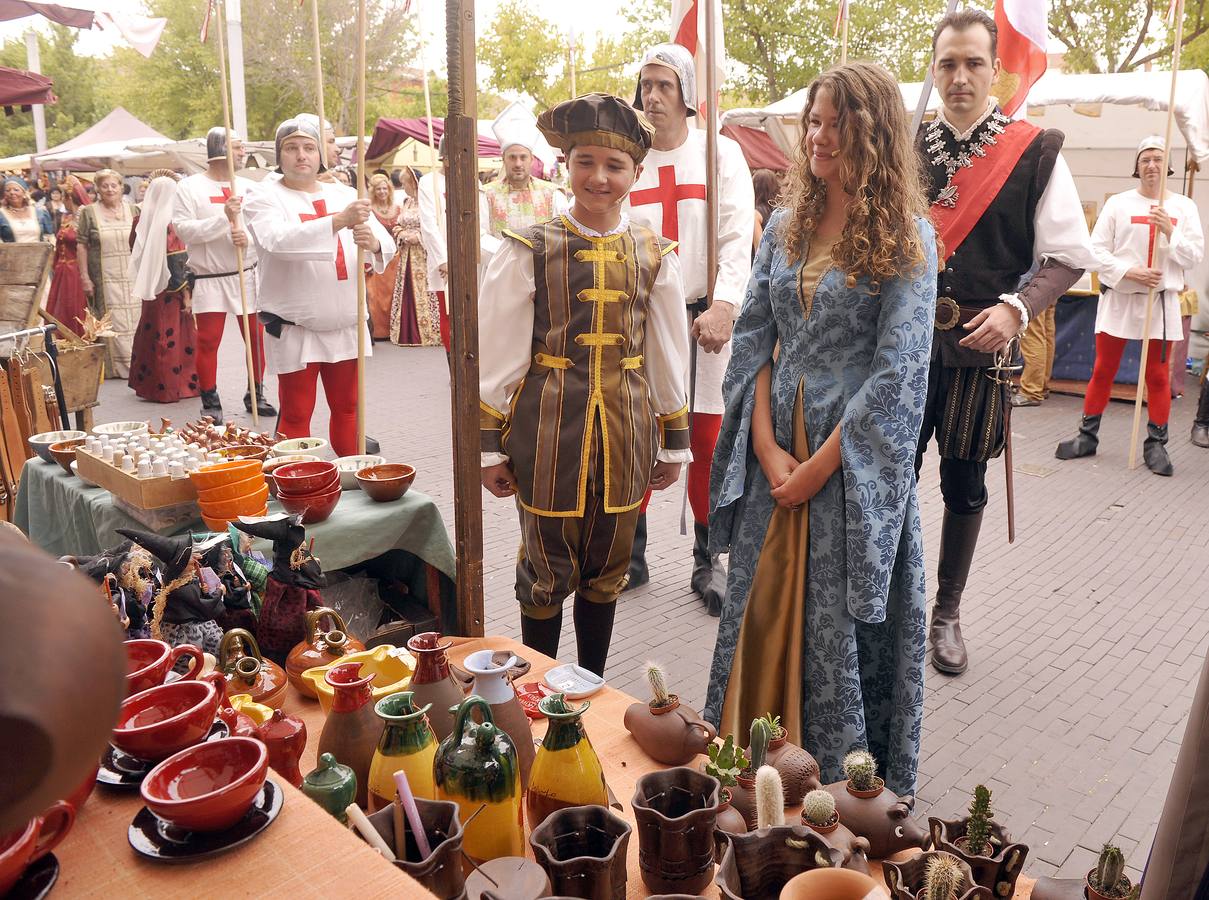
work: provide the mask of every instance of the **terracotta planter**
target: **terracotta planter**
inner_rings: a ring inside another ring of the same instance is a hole
[[[1088,900],[1119,900],[1119,898],[1115,898],[1101,892],[1092,886],[1091,881],[1092,876],[1097,872],[1096,868],[1092,868],[1085,876],[1083,882]]]
[[[465,696],[462,687],[452,674],[447,656],[447,649],[453,645],[451,641],[442,642],[438,632],[425,632],[411,637],[406,643],[408,650],[416,657],[416,667],[410,686],[416,705],[422,707],[431,704],[430,723],[439,743],[451,732],[453,727],[453,717],[449,712],[450,707],[457,706]]]
[[[799,873],[818,868],[839,868],[843,858],[840,852],[828,846],[821,836],[799,825],[768,828],[731,836],[715,881],[722,896],[734,900],[776,900],[787,883]],[[825,860],[829,865],[821,866],[820,862]]]
[[[777,736],[770,741],[765,760],[766,764],[774,767],[781,776],[784,796],[784,803],[786,807],[797,805],[801,803],[806,793],[821,787],[820,768],[817,762],[811,754],[797,745],[788,742],[785,728],[779,728]],[[751,750],[749,746],[745,751],[750,759]]]
[[[757,824],[757,818],[755,784],[755,773],[749,770],[736,776],[737,784],[729,789],[732,807],[744,820],[746,832],[755,828]]]
[[[640,869],[644,883],[651,892],[697,894],[709,884],[714,872],[714,831],[717,817],[720,787],[716,779],[685,766],[646,774],[638,780],[632,804],[638,832]]]
[[[966,835],[968,816],[952,820],[929,817],[929,829],[934,848],[953,854],[967,864],[972,871],[975,882],[1001,897],[1010,897],[1028,854],[1028,846],[1011,842],[1010,834],[994,821],[990,823],[991,838],[995,853],[991,856],[974,856],[967,853],[957,842]]]
[[[716,729],[693,710],[680,702],[674,693],[666,707],[654,707],[650,703],[636,702],[628,707],[623,718],[623,724],[646,754],[656,761],[668,766],[684,766],[698,755],[706,753],[709,745],[716,737]]]
[[[494,651],[482,650],[468,655],[464,661],[464,667],[475,677],[470,694],[479,696],[490,705],[492,722],[512,739],[520,769],[522,786],[528,789],[530,772],[536,753],[530,723],[511,684],[508,673],[516,658],[511,655],[501,663],[492,659]]]
[[[826,843],[843,854],[843,868],[866,874],[870,872],[868,863],[869,843],[867,839],[856,835],[841,822],[837,812],[831,823],[824,826],[818,826],[806,820],[804,814],[801,818],[802,825],[822,836]]]
[[[855,792],[849,789],[847,780],[823,786],[834,797],[841,822],[856,835],[869,840],[869,858],[884,859],[904,849],[921,849],[928,837],[927,831],[910,817],[915,799],[909,795],[901,798],[884,786],[873,792]]]
[[[924,889],[927,866],[933,858],[942,855],[940,851],[934,850],[920,853],[905,861],[882,860],[883,876],[894,900],[915,900],[920,891]],[[956,900],[992,900],[992,895],[989,890],[976,884],[970,867],[958,858],[963,875],[960,889]]]
[[[422,825],[431,850],[430,855],[421,861],[410,821],[404,816],[406,858],[396,859],[395,865],[415,879],[440,900],[456,900],[465,896],[465,879],[461,863],[462,831],[457,805],[451,802],[415,798]],[[394,828],[393,807],[387,807],[369,816],[370,822],[392,849],[396,847]]]
[[[558,810],[550,814],[531,834],[530,843],[537,861],[547,873],[554,892],[591,900],[625,900],[627,880],[626,857],[631,828],[627,822],[602,806],[577,806]]]
[[[339,761],[353,770],[356,777],[356,803],[363,808],[367,805],[369,773],[375,751],[384,726],[383,722],[375,713],[372,701],[372,676],[360,677],[358,664],[350,663],[336,666],[327,671],[325,678],[334,691],[332,706],[319,737],[318,754],[330,753]]]
[[[715,841],[715,862],[720,863],[726,847],[726,834],[745,834],[749,830],[743,815],[731,804],[731,792],[734,788],[721,788],[714,835]]]
[[[305,616],[305,629],[306,637],[289,652],[285,668],[289,683],[306,696],[317,699],[314,684],[301,678],[303,671],[310,668],[329,665],[348,653],[364,650],[364,645],[348,635],[346,624],[338,612],[328,607],[322,607],[307,612]],[[328,619],[331,627],[328,631],[320,630],[324,619]]]
[[[846,869],[815,869],[797,874],[786,884],[779,895],[782,900],[819,900],[823,898],[830,900],[865,900],[871,896],[879,896],[883,894],[882,887],[866,873],[861,873]]]

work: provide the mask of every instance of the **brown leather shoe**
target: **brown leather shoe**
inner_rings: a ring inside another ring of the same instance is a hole
[[[960,674],[968,668],[968,657],[960,626],[960,604],[977,542],[983,515],[983,510],[969,514],[958,514],[946,509],[942,525],[941,546],[937,572],[937,588],[929,633],[933,667],[944,674]]]

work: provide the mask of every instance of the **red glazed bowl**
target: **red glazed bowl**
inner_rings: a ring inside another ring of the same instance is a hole
[[[339,474],[335,464],[327,461],[295,463],[277,468],[273,472],[273,476],[279,496],[285,495],[300,496],[316,493],[326,493],[333,484],[338,484]]]
[[[277,501],[289,513],[303,515],[302,524],[307,525],[325,521],[332,514],[338,503],[342,494],[337,475],[336,484],[325,493],[314,493],[302,496],[285,495],[279,491]]]
[[[401,464],[387,464],[365,468],[356,473],[357,482],[361,490],[370,496],[375,502],[388,502],[399,499],[408,489],[415,479],[416,471],[413,466]]]
[[[79,438],[57,442],[51,445],[49,451],[54,458],[69,476],[74,474],[71,469],[71,463],[76,460],[76,450],[85,444],[85,438]]]
[[[143,780],[139,790],[146,805],[156,816],[174,826],[190,832],[216,832],[231,828],[246,814],[263,786],[268,771],[268,754],[266,746],[260,740],[249,737],[234,736],[186,748],[162,761]]]
[[[158,761],[200,741],[205,737],[214,721],[222,692],[216,684],[216,679],[226,680],[221,673],[212,673],[199,680],[177,682],[152,688],[129,697],[121,705],[117,724],[111,736],[111,743],[122,752],[142,760]]]
[[[193,665],[181,680],[195,680],[205,662],[201,649],[193,645],[185,644],[174,648],[162,641],[150,639],[135,639],[123,642],[127,658],[127,697],[162,684],[170,671],[181,657],[192,657]]]

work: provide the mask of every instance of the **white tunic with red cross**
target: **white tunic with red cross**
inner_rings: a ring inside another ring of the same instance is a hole
[[[186,246],[190,269],[199,275],[236,272],[235,249],[230,237],[230,224],[224,209],[225,200],[230,194],[230,183],[214,181],[203,172],[183,179],[178,186],[172,220],[177,235]],[[192,295],[192,306],[195,313],[223,312],[237,315],[242,312],[238,276],[232,274],[226,277],[202,278],[196,281]],[[256,312],[255,272],[247,271],[244,280],[249,313]],[[245,198],[257,183],[243,178],[237,178],[236,186],[240,196]],[[250,244],[244,251],[244,269],[250,269],[257,261],[256,248]]]
[[[247,228],[259,252],[258,287],[260,309],[287,321],[278,339],[266,332],[267,359],[276,373],[285,374],[305,368],[308,364],[337,362],[357,357],[357,311],[356,248],[350,228],[333,234],[329,218],[356,199],[356,191],[345,185],[317,181],[314,194],[287,188],[281,180],[264,180],[243,202]],[[381,245],[377,253],[364,256],[376,273],[382,273],[395,253],[395,241],[372,214],[367,221]],[[365,353],[372,356],[368,335]]]
[[[1099,299],[1095,330],[1125,339],[1141,340],[1145,324],[1145,310],[1149,289],[1141,282],[1125,277],[1130,268],[1152,266],[1161,270],[1163,278],[1158,287],[1151,317],[1150,338],[1177,341],[1183,339],[1179,293],[1204,255],[1204,238],[1197,208],[1192,199],[1171,192],[1161,205],[1173,221],[1174,230],[1170,241],[1165,246],[1156,228],[1150,225],[1149,214],[1156,201],[1145,197],[1135,189],[1111,197],[1106,201],[1092,234],[1092,247],[1097,259],[1100,283],[1107,289]]]
[[[686,300],[690,303],[707,295],[706,133],[691,126],[686,141],[673,151],[650,150],[643,163],[643,171],[627,202],[632,221],[649,227],[677,243]],[[718,136],[719,180],[718,273],[715,285],[714,299],[733,303],[737,313],[745,297],[750,275],[754,228],[754,196],[751,175],[739,145],[729,138]],[[723,413],[722,381],[731,353],[729,342],[720,353],[706,353],[698,347],[693,412],[716,414]]]

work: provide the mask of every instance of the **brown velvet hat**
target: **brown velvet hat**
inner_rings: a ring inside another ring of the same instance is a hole
[[[650,149],[655,129],[646,117],[621,98],[604,93],[589,93],[550,108],[539,116],[537,126],[550,145],[568,154],[577,145],[599,146],[623,151],[632,157],[636,164],[641,163]]]

